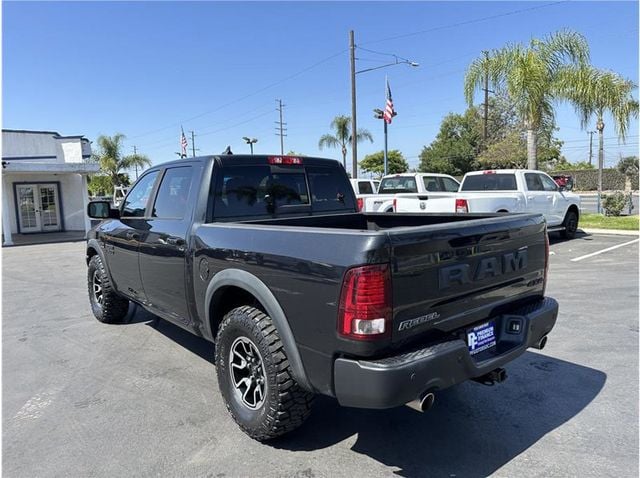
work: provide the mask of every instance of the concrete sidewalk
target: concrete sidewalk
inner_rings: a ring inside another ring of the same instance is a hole
[[[596,234],[615,235],[636,236],[640,235],[640,231],[636,230],[623,230],[605,229],[579,228],[578,230],[583,232],[587,234]]]

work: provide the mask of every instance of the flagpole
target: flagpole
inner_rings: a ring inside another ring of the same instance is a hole
[[[388,175],[388,153],[387,149],[388,145],[387,136],[387,121],[383,118],[384,130],[384,176]],[[385,74],[385,99],[388,99],[388,79]],[[385,109],[386,107],[386,100],[385,101]]]

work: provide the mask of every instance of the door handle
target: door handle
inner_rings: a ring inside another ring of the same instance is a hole
[[[139,240],[140,236],[137,232],[133,231],[127,231],[126,234],[126,238],[129,240]]]
[[[534,198],[534,196],[528,196],[527,199],[529,200],[533,200]]]
[[[174,237],[169,237],[166,239],[166,243],[168,244],[177,246],[181,246],[185,244],[185,242],[182,238]]]

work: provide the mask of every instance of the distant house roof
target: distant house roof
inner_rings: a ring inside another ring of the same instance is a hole
[[[45,134],[50,135],[58,139],[87,139],[82,135],[72,135],[64,136],[55,131],[45,131],[29,130],[7,129],[2,129],[2,132],[18,133],[31,134]]]

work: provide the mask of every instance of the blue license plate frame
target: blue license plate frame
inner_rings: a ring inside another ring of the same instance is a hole
[[[497,342],[495,322],[492,320],[470,328],[466,332],[467,344],[470,355],[475,355],[490,349],[496,346]]]

